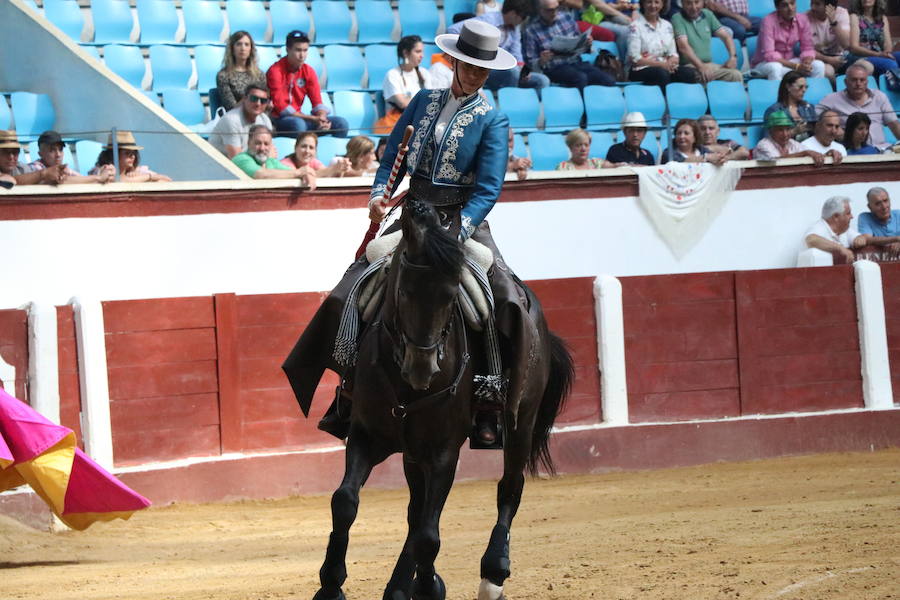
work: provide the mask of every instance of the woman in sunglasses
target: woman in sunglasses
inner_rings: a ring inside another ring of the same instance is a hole
[[[236,107],[230,110],[217,121],[210,135],[209,142],[230,159],[247,149],[248,135],[250,128],[254,125],[264,125],[271,130],[273,125],[266,112],[269,105],[269,92],[263,84],[257,83],[249,84],[241,101]]]

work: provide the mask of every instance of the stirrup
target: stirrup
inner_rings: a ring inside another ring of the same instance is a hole
[[[335,392],[335,397],[331,404],[317,425],[318,429],[330,434],[341,440],[345,440],[349,434],[352,397],[345,387],[346,380],[342,379],[341,384],[336,387]],[[347,407],[342,411],[342,405]]]
[[[499,411],[483,411],[476,413],[473,420],[471,432],[469,437],[471,449],[502,449],[504,438],[502,422]],[[484,434],[488,434],[493,436],[494,440],[488,440]]]

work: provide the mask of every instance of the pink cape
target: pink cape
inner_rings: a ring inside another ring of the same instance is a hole
[[[74,529],[83,530],[95,522],[130,517],[133,512],[150,506],[149,501],[123,484],[79,449],[72,430],[51,422],[29,406],[10,395],[0,387],[0,492],[28,483],[62,521]]]

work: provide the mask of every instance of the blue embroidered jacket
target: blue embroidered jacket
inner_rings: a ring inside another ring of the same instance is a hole
[[[422,90],[412,99],[391,133],[371,191],[371,197],[384,196],[387,181],[406,127],[411,124],[414,128],[404,166],[398,175],[397,184],[405,172],[428,176],[434,185],[472,188],[472,193],[461,211],[462,237],[468,237],[485,218],[498,198],[505,175],[508,159],[508,118],[489,104],[481,94],[476,94],[463,102],[448,124],[443,139],[434,144],[433,133],[438,117],[450,94],[449,89],[439,90]]]

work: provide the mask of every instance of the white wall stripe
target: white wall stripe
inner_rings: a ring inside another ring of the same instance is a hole
[[[595,278],[593,287],[597,328],[597,347],[601,380],[601,400],[604,423],[611,425],[626,425],[629,419],[624,342],[624,331],[621,282],[615,277],[608,275],[600,275]]]
[[[865,406],[870,409],[884,409],[893,407],[893,398],[887,341],[881,271],[879,265],[866,259],[854,263],[855,280],[859,333],[863,393]]]

